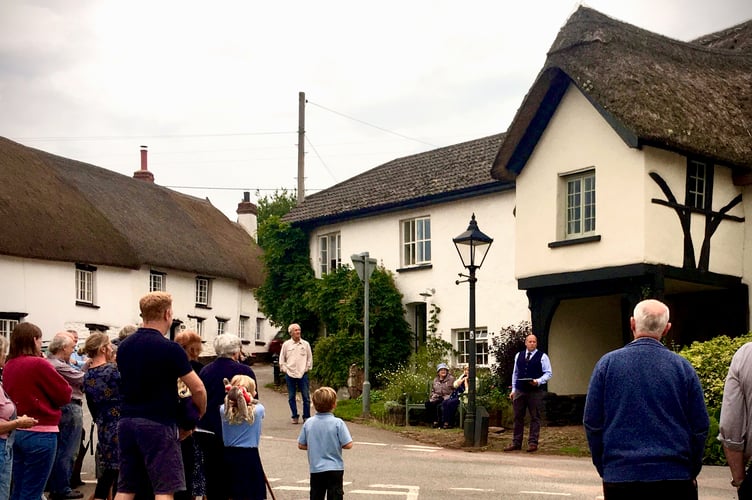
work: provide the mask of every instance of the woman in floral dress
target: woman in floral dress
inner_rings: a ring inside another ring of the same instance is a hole
[[[120,415],[121,398],[120,393],[120,374],[114,362],[114,356],[115,350],[106,334],[102,333],[92,333],[86,341],[84,349],[90,360],[84,379],[84,392],[86,396],[88,408],[97,426],[97,437],[96,460],[98,479],[93,499],[107,499],[111,488],[113,495],[116,491],[119,466],[118,439],[117,427]]]

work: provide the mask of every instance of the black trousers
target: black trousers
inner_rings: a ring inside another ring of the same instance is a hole
[[[662,500],[666,499],[679,500],[698,500],[698,492],[696,483],[692,480],[665,480],[667,481],[643,482],[603,483],[604,500]]]
[[[310,474],[310,500],[340,500],[344,498],[343,481],[344,471],[328,471]]]
[[[739,500],[752,500],[752,464],[746,471],[745,477],[740,488],[738,490],[738,496]]]

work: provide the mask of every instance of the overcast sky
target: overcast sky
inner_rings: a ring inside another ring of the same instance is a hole
[[[296,189],[297,161],[298,92],[306,92],[306,189],[309,195],[392,159],[505,131],[542,65],[557,32],[580,3],[566,0],[472,1],[407,0],[355,1],[289,1],[35,0],[1,0],[0,5],[0,135],[30,146],[130,175],[140,167],[140,144],[149,147],[149,167],[158,183],[209,200],[232,220],[244,190],[269,194],[280,188]],[[584,4],[612,17],[679,40],[689,40],[752,19],[752,0],[591,0]]]

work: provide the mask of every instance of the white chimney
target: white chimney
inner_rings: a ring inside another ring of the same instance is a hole
[[[243,200],[238,205],[236,212],[238,216],[237,222],[245,229],[254,240],[257,240],[257,215],[258,211],[257,206],[250,201],[250,192],[246,191],[245,190]]]

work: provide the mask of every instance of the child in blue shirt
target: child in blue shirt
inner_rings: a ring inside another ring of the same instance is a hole
[[[344,468],[342,449],[350,449],[353,445],[352,439],[348,429],[343,420],[334,416],[332,412],[336,406],[337,400],[336,391],[330,387],[322,387],[313,392],[312,399],[317,414],[305,421],[298,439],[298,449],[307,450],[309,463],[310,477],[310,500],[338,500],[344,498],[343,482]]]
[[[266,480],[258,449],[261,433],[261,426],[265,413],[264,406],[255,399],[256,391],[255,381],[247,375],[235,375],[228,384],[225,378],[226,395],[224,404],[220,406],[220,410],[224,448],[224,465],[227,477],[235,479],[228,482],[229,496],[235,500],[255,500],[266,499]]]

